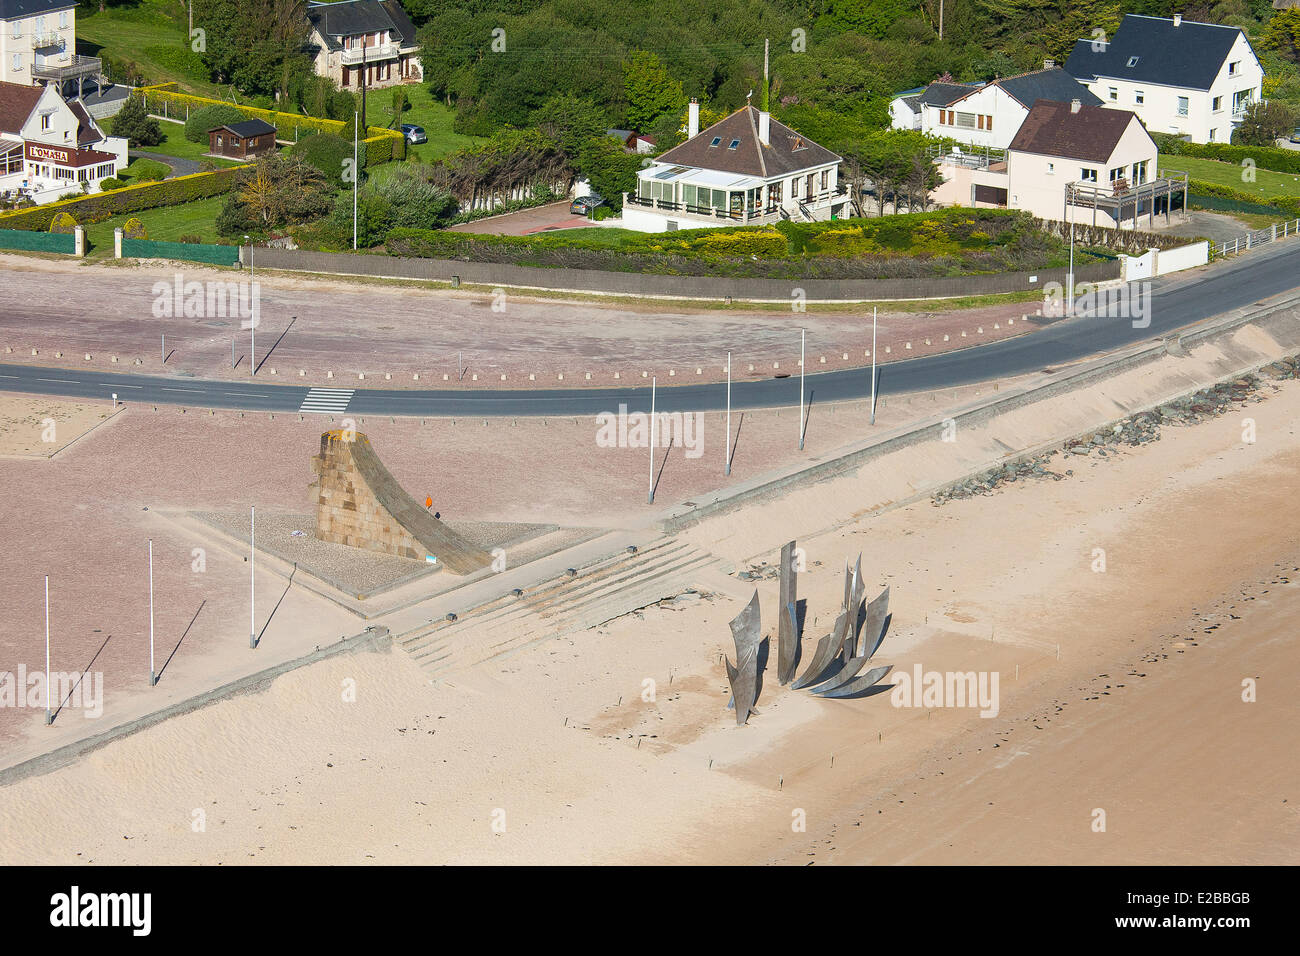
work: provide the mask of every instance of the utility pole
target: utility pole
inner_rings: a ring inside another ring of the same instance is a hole
[[[873,329],[871,355],[872,361],[871,379],[870,422],[873,426],[875,423],[876,401],[876,354],[877,350],[876,346],[877,334],[877,307],[873,307]]]
[[[730,444],[731,432],[730,428],[731,414],[731,352],[729,351],[727,356],[726,423],[726,437],[725,452],[726,456],[725,467],[725,475],[729,476],[731,472],[731,451]]]
[[[360,109],[361,125],[366,126],[366,120],[367,66],[366,54],[367,44],[366,45],[367,35],[363,33],[362,38],[361,88],[361,98]]]
[[[354,252],[357,248],[357,203],[359,176],[358,161],[359,115],[354,110],[354,152],[352,173],[354,186],[353,221],[353,241],[352,245]]]
[[[761,101],[761,109],[766,113],[769,109],[769,50],[770,40],[765,38],[764,45],[764,50],[763,87]]]
[[[944,24],[944,0],[940,0],[939,15],[939,24],[938,35],[940,40],[943,40]]]

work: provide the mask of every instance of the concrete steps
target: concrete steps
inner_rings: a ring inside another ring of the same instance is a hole
[[[717,580],[722,572],[719,559],[688,544],[664,537],[636,551],[616,554],[529,589],[519,596],[509,592],[464,612],[456,621],[441,621],[418,627],[396,637],[396,641],[430,676],[439,676],[493,659],[503,658],[543,641],[596,626],[684,591],[700,579]]]

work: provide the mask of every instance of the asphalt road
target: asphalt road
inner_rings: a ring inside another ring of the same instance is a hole
[[[1098,314],[1072,318],[1014,338],[942,354],[882,365],[878,374],[878,395],[939,388],[1012,377],[1069,363],[1168,334],[1232,310],[1300,288],[1300,242],[1289,241],[1243,255],[1189,280],[1174,276],[1152,282],[1148,326],[1137,328],[1129,315]],[[190,379],[0,364],[0,390],[106,400],[115,392],[123,402],[282,412],[313,411],[326,407],[336,414],[412,416],[527,416],[594,415],[626,403],[630,410],[648,410],[650,388],[515,390],[424,390],[364,389],[316,390],[308,401],[309,387]],[[808,374],[808,399],[819,403],[863,399],[870,395],[870,373],[864,369],[851,369]],[[739,409],[798,405],[799,378],[733,381],[731,407]],[[699,411],[725,408],[726,384],[703,384],[659,388],[655,409],[665,411]]]

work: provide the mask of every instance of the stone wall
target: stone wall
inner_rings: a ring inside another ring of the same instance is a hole
[[[456,573],[467,574],[490,565],[490,556],[437,520],[406,493],[379,460],[365,434],[337,429],[322,433],[319,455],[313,458],[313,468],[319,477],[316,535],[320,540],[416,560],[426,560],[431,554],[439,564]]]

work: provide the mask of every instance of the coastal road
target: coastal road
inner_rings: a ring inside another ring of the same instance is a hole
[[[1003,341],[879,366],[879,395],[940,388],[1008,378],[1066,364],[1172,333],[1232,310],[1300,289],[1300,241],[1286,241],[1245,254],[1190,278],[1168,277],[1152,282],[1149,306],[1134,322],[1132,299],[1119,315],[1102,314],[1079,316]],[[262,411],[401,416],[537,416],[594,415],[627,404],[630,410],[648,410],[650,387],[598,389],[495,390],[491,389],[436,390],[316,388],[250,382],[220,381],[0,364],[0,391],[106,400],[115,392],[121,402]],[[733,409],[789,406],[799,403],[798,374],[787,378],[735,381],[732,386]],[[806,383],[811,400],[821,403],[863,399],[870,395],[870,373],[861,368],[808,374]],[[725,383],[660,387],[655,408],[664,411],[706,411],[726,407]]]

